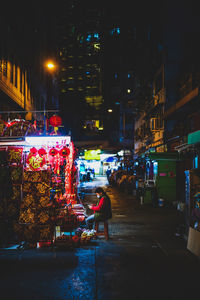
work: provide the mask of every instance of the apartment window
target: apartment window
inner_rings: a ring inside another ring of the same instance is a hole
[[[151,118],[150,121],[150,127],[151,131],[156,131],[157,129],[157,118]]]
[[[120,33],[120,28],[118,27],[111,29],[110,32],[111,35],[119,35]]]
[[[5,60],[0,60],[0,72],[4,74],[3,75],[7,77],[7,61]]]
[[[10,82],[13,83],[13,65],[11,62],[10,67]]]
[[[198,155],[194,157],[193,160],[193,168],[197,169],[198,167]]]
[[[17,66],[15,64],[15,86],[17,89]]]
[[[20,91],[22,94],[23,80],[23,73],[21,69],[20,71]]]
[[[3,74],[6,78],[7,76],[7,67],[8,63],[7,65],[7,60],[4,60],[3,67]]]

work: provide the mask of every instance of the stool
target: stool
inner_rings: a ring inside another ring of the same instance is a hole
[[[104,235],[106,240],[110,239],[109,238],[108,227],[108,221],[102,221],[104,224],[104,231],[99,231],[99,225],[100,221],[97,222],[96,220],[95,224],[95,228],[97,236],[100,235]]]

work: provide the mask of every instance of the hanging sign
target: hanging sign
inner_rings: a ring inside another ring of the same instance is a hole
[[[43,156],[42,158],[39,154],[35,155],[34,155],[31,153],[30,152],[27,158],[26,162],[31,170],[35,171],[39,171],[43,166],[45,164],[45,160]]]

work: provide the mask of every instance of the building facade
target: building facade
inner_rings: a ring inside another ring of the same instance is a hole
[[[45,68],[45,62],[52,52],[49,46],[49,34],[46,28],[50,22],[44,12],[44,6],[37,1],[30,5],[31,15],[27,9],[27,4],[23,1],[19,3],[13,3],[11,8],[8,3],[1,4],[4,12],[0,21],[0,32],[1,36],[0,43],[0,109],[2,118],[7,119],[16,118],[18,110],[23,118],[32,119],[34,113],[36,119],[38,116],[36,110],[40,114],[45,110],[58,108],[58,98],[55,92],[54,86],[56,83],[54,76],[50,77]]]

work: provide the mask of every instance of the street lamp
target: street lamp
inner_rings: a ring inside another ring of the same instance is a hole
[[[46,69],[47,73],[52,73],[50,74],[54,73],[57,67],[56,63],[52,60],[49,60],[45,62],[44,67],[45,65],[45,71]],[[46,135],[46,109],[45,100],[44,103],[44,135]],[[47,97],[48,99],[49,92],[50,91],[47,91],[48,95],[47,93]],[[47,77],[46,79],[46,89],[47,87]]]
[[[56,65],[52,60],[48,60],[50,61],[47,61],[45,65],[48,71],[50,72],[55,71],[56,67]]]

